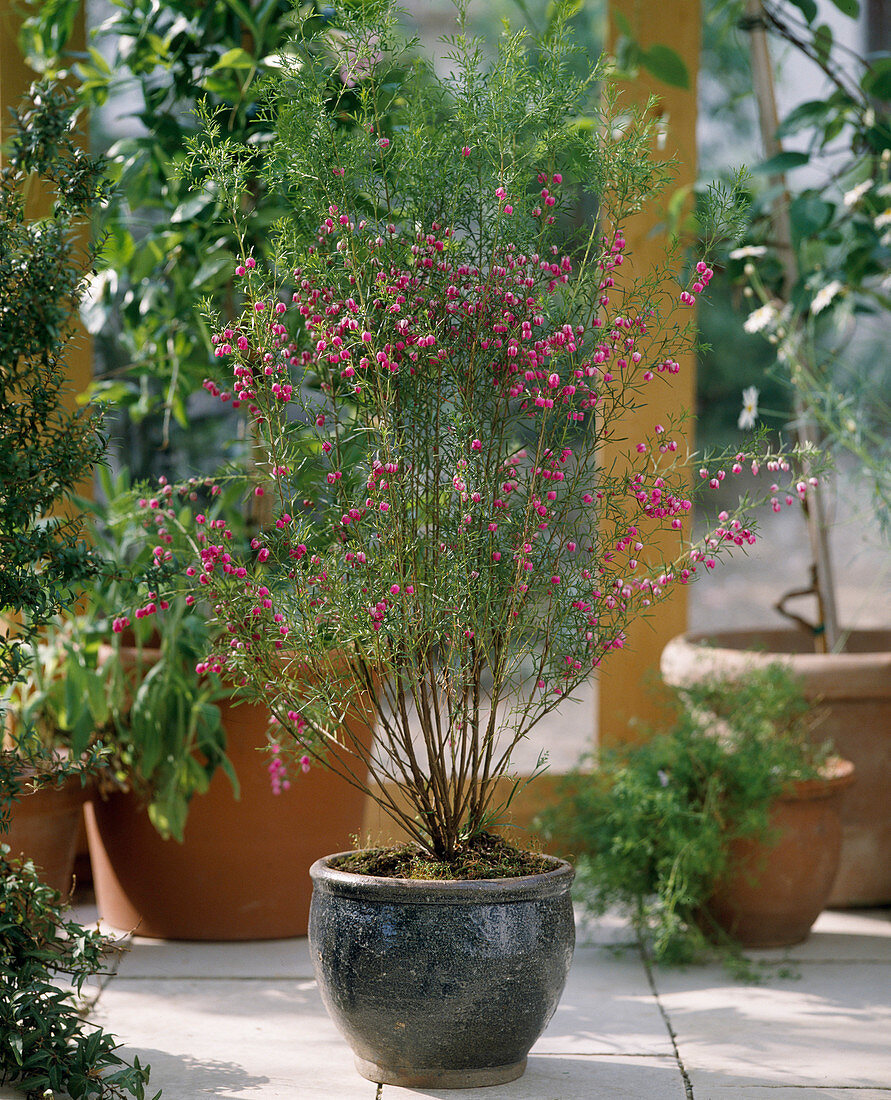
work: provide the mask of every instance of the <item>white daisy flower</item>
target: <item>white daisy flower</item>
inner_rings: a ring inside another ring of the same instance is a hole
[[[837,280],[834,280],[820,289],[815,296],[811,304],[811,312],[815,315],[826,309],[837,295],[843,288],[842,283]]]
[[[872,180],[866,180],[848,191],[844,193],[843,200],[845,206],[851,208],[872,188]]]
[[[766,246],[745,246],[732,250],[729,254],[729,258],[735,260],[749,258],[755,258],[764,256],[767,252]]]
[[[877,229],[881,229],[888,225],[891,225],[891,208],[889,208],[875,218],[874,224]]]
[[[744,330],[748,333],[753,333],[761,331],[771,325],[778,315],[775,307],[769,303],[758,308],[749,315],[744,323]]]
[[[743,406],[738,419],[738,428],[742,430],[749,430],[754,429],[758,415],[758,403],[759,391],[755,386],[750,386],[743,390],[742,396],[743,402]]]

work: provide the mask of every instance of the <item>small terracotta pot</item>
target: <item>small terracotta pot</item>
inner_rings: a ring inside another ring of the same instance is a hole
[[[707,675],[733,680],[750,670],[780,660],[801,680],[806,697],[813,700],[822,718],[814,736],[819,740],[831,739],[838,754],[854,763],[858,779],[842,806],[842,847],[839,869],[828,905],[833,906],[869,906],[891,904],[891,814],[888,793],[891,788],[891,631],[852,631],[844,653],[814,654],[811,639],[802,631],[773,629],[683,635],[672,640],[662,653],[661,674],[668,684],[680,686]]]
[[[839,864],[842,835],[840,811],[845,790],[854,780],[854,766],[849,761],[833,760],[824,777],[797,782],[777,802],[770,815],[770,836],[766,843],[742,838],[731,844],[732,874],[722,882],[706,906],[709,918],[745,948],[785,947],[803,941],[828,901]]]
[[[123,792],[87,805],[86,820],[100,918],[113,927],[163,939],[235,941],[303,936],[307,931],[311,891],[308,869],[323,854],[348,847],[361,829],[364,795],[321,766],[292,778],[290,789],[276,796],[271,790],[266,757],[259,751],[265,744],[269,713],[263,706],[221,704],[228,753],[240,782],[241,796],[236,801],[228,778],[218,769],[207,791],[191,799],[182,844],[160,838],[135,796]],[[358,705],[356,733],[371,722],[368,699]]]
[[[22,856],[33,860],[39,871],[41,879],[62,894],[68,894],[72,889],[75,857],[83,807],[87,794],[77,776],[70,776],[60,787],[46,786],[25,794],[13,805],[9,831],[0,835],[0,842],[9,846],[14,857]]]

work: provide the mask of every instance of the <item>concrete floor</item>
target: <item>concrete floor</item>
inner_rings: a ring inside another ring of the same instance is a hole
[[[153,1091],[162,1088],[165,1100],[199,1100],[211,1096],[240,1100],[408,1100],[412,1097],[476,1097],[487,1100],[891,1100],[891,909],[823,913],[807,943],[788,951],[762,951],[753,956],[774,964],[789,959],[795,974],[783,977],[770,965],[760,986],[737,983],[717,964],[680,970],[648,969],[622,921],[613,918],[582,929],[567,988],[549,1028],[534,1047],[524,1077],[507,1085],[456,1091],[377,1087],[356,1074],[349,1048],[326,1015],[314,982],[306,939],[237,944],[172,943],[134,937],[117,973],[100,992],[93,1017],[121,1039],[125,1054],[151,1064]],[[0,1100],[19,1095],[0,1086]],[[88,921],[96,912],[86,908],[78,916]]]

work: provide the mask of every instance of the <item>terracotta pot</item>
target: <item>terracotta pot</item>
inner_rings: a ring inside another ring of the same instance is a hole
[[[145,936],[168,939],[233,941],[305,936],[311,896],[310,865],[323,854],[349,846],[361,829],[364,795],[320,766],[292,778],[290,790],[272,794],[265,755],[258,751],[264,744],[269,712],[262,706],[222,704],[222,722],[227,735],[227,751],[240,781],[241,797],[236,801],[228,778],[218,769],[207,792],[191,799],[182,844],[160,838],[135,796],[123,792],[89,804],[85,813],[99,914],[107,924]],[[371,716],[367,712],[354,728],[358,732]]]
[[[709,918],[746,948],[782,947],[802,942],[827,903],[839,865],[842,832],[840,812],[845,791],[854,779],[854,766],[848,761],[836,760],[824,778],[796,782],[776,803],[770,815],[771,838],[765,842],[743,839],[731,843],[732,873],[719,887],[707,905]]]
[[[830,907],[883,905],[891,903],[891,749],[891,631],[852,631],[844,654],[819,655],[811,652],[811,639],[802,632],[787,630],[753,630],[708,634],[689,634],[673,639],[663,651],[661,666],[664,681],[676,687],[708,675],[732,679],[749,669],[776,661],[785,662],[802,682],[806,695],[815,701],[824,717],[814,735],[820,740],[831,738],[838,754],[854,764],[858,780],[846,795],[841,809],[842,841],[838,874],[827,903]]]
[[[75,856],[84,803],[87,796],[78,776],[71,776],[59,787],[47,786],[25,794],[13,805],[8,833],[0,835],[0,842],[9,846],[14,857],[21,856],[31,859],[39,869],[41,879],[62,894],[68,894],[72,890]]]
[[[314,892],[310,930],[311,955],[323,1003],[354,1051],[357,1071],[371,1081],[410,1088],[471,1088],[510,1082],[523,1074],[528,1053],[554,1013],[562,993],[573,954],[575,932],[570,890],[574,870],[567,862],[553,858],[551,871],[519,878],[474,881],[410,880],[355,874],[331,868],[331,856],[313,865]]]

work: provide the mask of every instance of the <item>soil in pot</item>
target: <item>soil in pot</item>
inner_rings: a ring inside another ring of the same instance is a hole
[[[569,891],[574,871],[566,862],[546,856],[547,872],[517,878],[465,880],[423,880],[359,875],[333,867],[346,853],[313,864],[314,890],[309,933],[312,959],[325,1007],[352,1047],[359,1072],[369,1080],[412,1088],[470,1088],[507,1082],[523,1075],[529,1050],[553,1015],[565,984],[574,946],[574,921]]]
[[[722,882],[708,903],[708,919],[746,948],[765,948],[789,946],[804,941],[830,897],[839,862],[842,836],[841,810],[846,790],[854,779],[854,767],[849,761],[835,760],[828,765],[825,777],[796,782],[777,802],[770,816],[770,836],[764,841],[744,839],[734,841],[731,847],[733,873]]]
[[[891,790],[891,631],[854,631],[849,635],[845,653],[814,654],[810,637],[801,631],[778,629],[683,635],[672,640],[663,652],[661,668],[664,680],[675,687],[704,675],[731,679],[754,667],[780,660],[787,664],[803,684],[804,690],[823,716],[814,736],[821,740],[830,739],[839,755],[853,763],[858,779],[844,798],[841,812],[842,838],[839,868],[827,905],[836,907],[885,905],[891,903],[891,813],[887,791]]]

